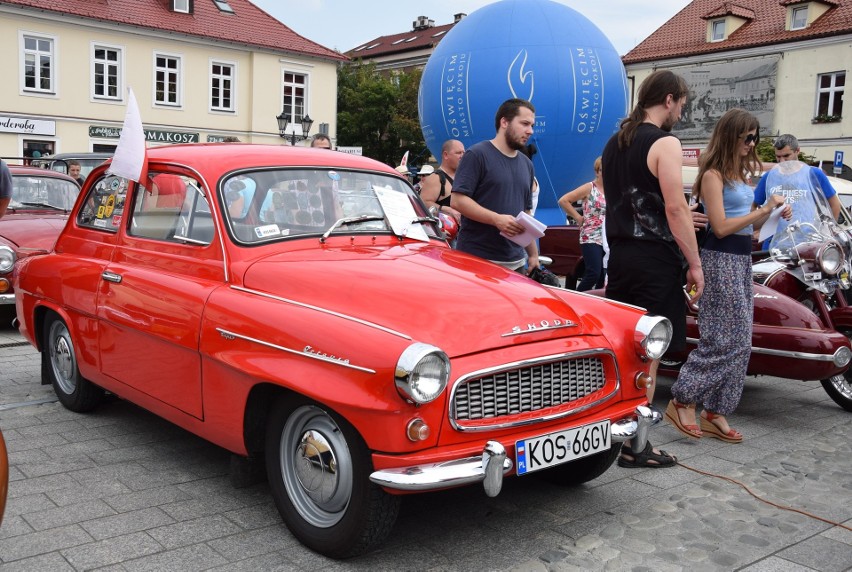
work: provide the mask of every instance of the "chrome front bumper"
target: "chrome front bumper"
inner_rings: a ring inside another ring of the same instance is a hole
[[[13,293],[11,294],[0,294],[0,306],[5,305],[15,305],[15,294]]]
[[[498,496],[502,487],[503,477],[513,469],[514,465],[502,444],[496,441],[487,441],[481,455],[443,462],[387,469],[376,471],[370,475],[370,480],[374,483],[389,489],[404,491],[426,491],[442,489],[482,482],[486,494],[491,497]],[[633,440],[632,447],[636,450],[644,449],[647,438],[648,429],[662,419],[660,412],[645,406],[638,406],[631,417],[616,422],[611,425],[611,441],[615,443]]]

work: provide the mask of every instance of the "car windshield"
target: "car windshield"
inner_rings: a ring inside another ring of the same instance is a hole
[[[71,210],[81,190],[74,182],[51,176],[45,176],[15,175],[13,179],[13,191],[9,208],[16,209]]]
[[[436,226],[409,185],[397,177],[380,173],[313,168],[309,169],[273,169],[237,172],[223,179],[219,187],[219,199],[227,216],[231,234],[238,243],[260,243],[309,235],[326,236],[339,233],[390,233],[427,240],[438,235]]]

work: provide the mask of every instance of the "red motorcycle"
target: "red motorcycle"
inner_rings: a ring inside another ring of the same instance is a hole
[[[849,339],[843,332],[852,331],[852,308],[847,309],[844,297],[842,309],[834,300],[825,311],[838,320],[824,321],[812,310],[818,306],[801,302],[806,296],[799,296],[800,291],[788,285],[784,291],[780,285],[784,280],[778,275],[766,286],[761,279],[761,266],[755,266],[754,317],[752,339],[752,351],[747,370],[748,375],[764,375],[804,381],[820,380],[828,395],[843,408],[852,411],[852,393],[847,372],[852,356]],[[553,259],[553,265],[547,264],[554,273],[562,275],[568,267],[564,251],[547,245],[570,244],[577,241],[577,227],[565,226],[549,226],[540,244],[542,256]],[[667,354],[660,366],[660,373],[675,376],[691,350],[696,348],[700,336],[697,323],[698,307],[689,303],[686,294],[684,299],[688,306],[687,323],[687,344],[684,352]],[[591,290],[588,294],[604,296],[604,290]],[[783,273],[773,261],[773,267]],[[838,331],[835,327],[841,327],[844,331]]]

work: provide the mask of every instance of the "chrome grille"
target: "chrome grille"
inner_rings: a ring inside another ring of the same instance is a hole
[[[463,381],[455,389],[452,411],[455,421],[483,420],[536,411],[569,403],[587,396],[603,388],[606,380],[604,364],[600,357],[593,356],[546,363],[497,372]]]

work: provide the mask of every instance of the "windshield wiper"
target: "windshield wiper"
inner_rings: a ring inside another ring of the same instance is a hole
[[[327,238],[334,230],[343,225],[369,221],[375,221],[384,220],[384,215],[370,215],[363,215],[351,217],[344,217],[336,220],[330,228],[324,233],[320,239],[320,243],[324,243]]]
[[[52,205],[47,203],[27,202],[20,202],[19,204],[26,206],[30,206],[47,208],[64,212],[66,212],[68,209]]]

